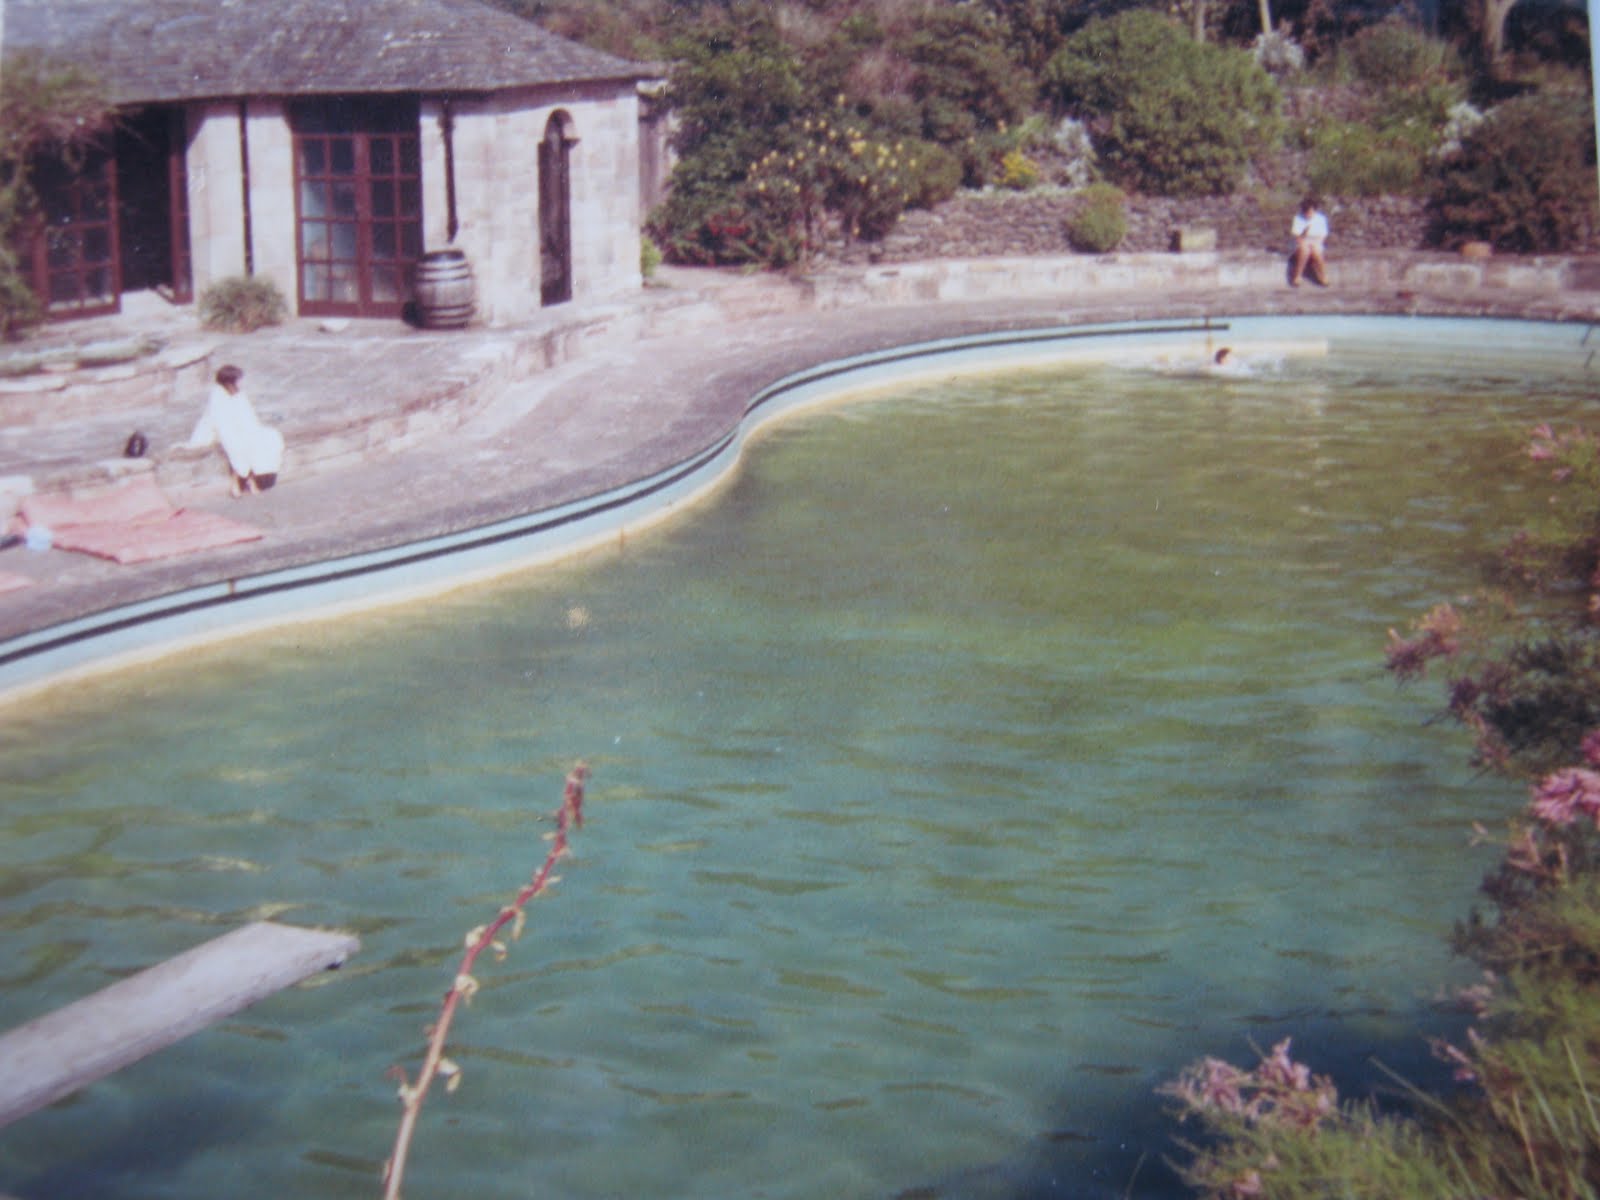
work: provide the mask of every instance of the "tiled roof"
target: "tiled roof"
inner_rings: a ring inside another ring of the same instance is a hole
[[[35,48],[86,65],[99,75],[119,104],[218,97],[373,92],[487,92],[540,84],[634,81],[651,75],[651,69],[560,38],[510,13],[475,0],[4,0],[4,50]]]

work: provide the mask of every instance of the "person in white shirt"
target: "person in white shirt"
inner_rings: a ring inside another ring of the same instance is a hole
[[[1291,223],[1291,232],[1295,242],[1295,246],[1289,281],[1291,287],[1298,286],[1302,274],[1309,273],[1313,281],[1321,286],[1327,286],[1327,278],[1324,246],[1329,233],[1328,220],[1313,197],[1307,197],[1301,203]]]
[[[247,492],[258,493],[274,486],[282,461],[284,440],[280,432],[264,424],[239,386],[243,371],[235,365],[224,365],[217,373],[203,413],[188,442],[192,448],[220,443],[232,473],[231,495],[237,497]]]

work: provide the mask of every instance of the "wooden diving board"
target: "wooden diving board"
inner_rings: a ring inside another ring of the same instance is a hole
[[[262,999],[322,971],[340,966],[360,947],[357,937],[348,933],[307,929],[262,921],[234,930],[14,1029],[0,1038],[0,1128]]]

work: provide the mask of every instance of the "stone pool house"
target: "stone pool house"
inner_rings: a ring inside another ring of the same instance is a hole
[[[656,70],[573,43],[479,0],[4,0],[0,29],[5,58],[29,51],[78,64],[100,78],[122,117],[114,137],[78,171],[44,163],[37,174],[47,221],[25,247],[34,287],[55,318],[118,312],[124,293],[153,292],[184,305],[222,278],[252,274],[275,282],[294,315],[319,317],[400,317],[412,297],[414,266],[425,252],[458,248],[472,273],[478,320],[499,326],[523,321],[548,305],[609,299],[640,287],[640,229],[645,205],[660,194],[662,123],[641,90]]]

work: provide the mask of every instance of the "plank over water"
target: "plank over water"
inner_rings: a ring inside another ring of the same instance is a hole
[[[0,1036],[0,1126],[4,1126],[269,995],[344,962],[360,945],[354,934],[258,922],[225,934]]]

